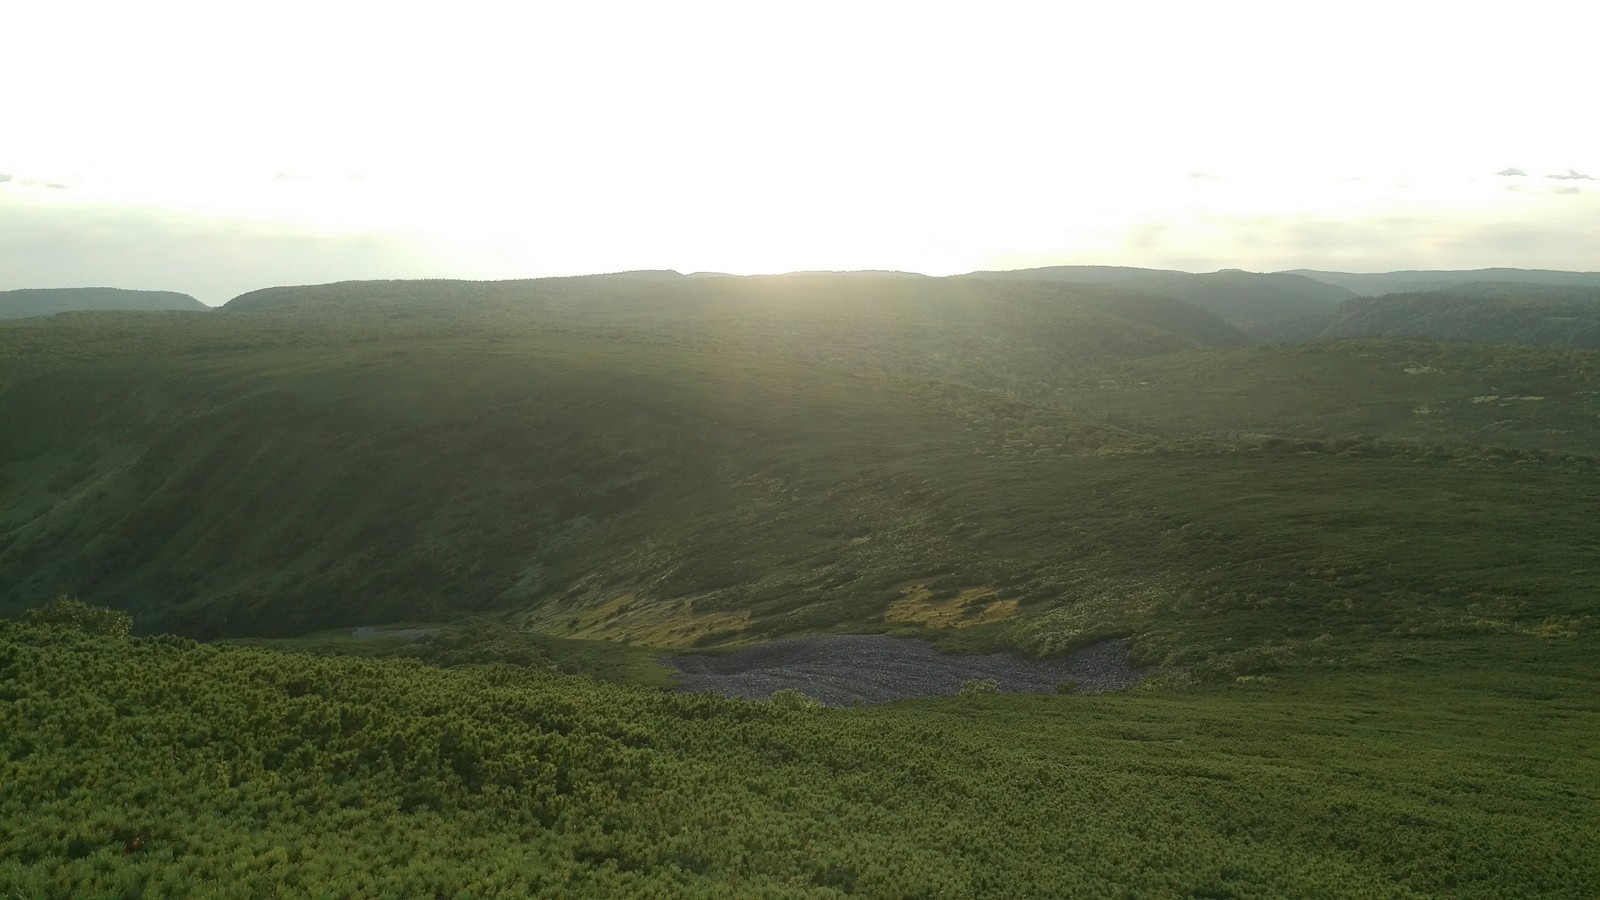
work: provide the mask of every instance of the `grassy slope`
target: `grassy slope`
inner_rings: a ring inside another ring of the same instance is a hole
[[[245,633],[274,621],[318,625],[323,607],[337,616],[430,616],[445,610],[513,605],[593,567],[598,557],[656,538],[672,538],[685,522],[755,515],[767,496],[767,481],[795,470],[827,487],[897,455],[896,445],[941,441],[945,421],[886,386],[851,376],[798,371],[790,365],[622,343],[530,336],[519,342],[404,342],[371,349],[193,357],[158,363],[143,359],[49,369],[10,382],[6,403],[22,426],[10,435],[8,457],[27,461],[13,470],[7,513],[20,516],[7,562],[28,576],[18,593],[63,587],[117,599],[145,614],[187,597],[232,599],[222,614],[247,615],[258,597],[266,606]],[[76,451],[65,460],[49,452],[68,445]]]
[[[840,627],[887,627],[881,617],[917,580],[930,582],[938,599],[979,587],[1020,602],[1023,617],[959,634],[972,645],[1016,644],[1047,652],[1105,633],[1139,633],[1150,656],[1180,664],[1257,643],[1453,626],[1466,616],[1531,629],[1552,615],[1584,617],[1595,574],[1582,562],[1597,485],[1591,465],[1432,457],[1359,447],[1169,450],[954,386],[932,391],[900,382],[624,341],[532,335],[515,339],[378,342],[365,349],[281,351],[52,367],[12,382],[5,403],[23,427],[9,433],[4,572],[13,610],[64,589],[130,608],[149,626],[207,634],[291,633],[333,626],[511,610],[545,631],[674,646]]]
[[[1600,446],[1600,353],[1515,347],[1367,340],[1191,352],[1083,367],[1075,378],[1064,379],[1053,401],[1071,415],[1175,438],[1203,435],[1227,438],[1247,434],[1328,440],[1354,436],[1462,448],[1484,446],[1588,454]]]
[[[647,894],[729,896],[1336,896],[1591,897],[1600,886],[1600,866],[1590,849],[1600,807],[1600,761],[1593,742],[1600,713],[1577,658],[1509,667],[1494,643],[1475,643],[1471,666],[1244,686],[1174,695],[954,698],[862,710],[808,711],[699,696],[673,696],[502,667],[446,671],[395,661],[307,657],[155,639],[88,639],[0,623],[0,681],[7,726],[0,735],[0,891],[30,897],[184,893],[203,883],[217,896],[307,895],[608,896]],[[1423,651],[1459,655],[1466,647],[1443,645]]]
[[[974,623],[995,603],[1016,604],[1019,616],[935,635],[950,645],[1057,651],[1105,634],[1133,634],[1145,659],[1239,675],[1297,660],[1329,664],[1361,655],[1371,638],[1481,631],[1590,630],[1596,572],[1585,560],[1597,490],[1592,461],[1485,453],[1465,428],[1439,439],[1450,451],[1332,440],[1310,443],[1231,439],[1260,420],[1275,433],[1339,435],[1374,420],[1373,437],[1410,440],[1416,390],[1435,397],[1476,390],[1481,359],[1451,348],[1343,345],[1295,350],[1216,350],[1133,361],[1063,377],[1076,408],[1071,416],[967,388],[805,365],[781,345],[765,355],[707,341],[676,340],[667,326],[536,328],[515,315],[457,331],[431,321],[211,315],[193,332],[109,328],[118,321],[85,317],[74,324],[108,349],[58,361],[47,351],[97,345],[19,328],[0,399],[17,425],[1,436],[0,600],[15,611],[63,589],[134,610],[144,626],[202,634],[289,634],[342,625],[506,612],[533,630],[678,648],[837,628],[917,630],[917,604],[967,603]],[[1520,427],[1525,446],[1575,449],[1583,443],[1586,357],[1507,353],[1490,361],[1550,395],[1546,402],[1577,434],[1557,441]],[[873,359],[909,352],[903,335]],[[267,349],[231,349],[255,335]]]
[[[917,401],[871,372],[947,371],[978,383],[1037,381],[1070,354],[1153,352],[1238,337],[1213,317],[1168,301],[1075,294],[1050,285],[995,289],[903,276],[799,276],[769,279],[681,279],[644,275],[502,283],[371,283],[279,290],[196,321],[85,315],[0,332],[0,357],[9,358],[0,394],[15,426],[0,438],[6,501],[0,563],[13,607],[40,591],[79,590],[137,610],[149,621],[205,633],[298,630],[373,616],[435,617],[464,609],[503,608],[547,594],[628,547],[633,556],[584,595],[611,600],[641,580],[663,581],[661,593],[686,600],[727,580],[715,552],[684,565],[679,547],[654,555],[652,545],[695,529],[715,544],[731,524],[759,521],[772,504],[808,505],[809,530],[776,538],[802,557],[832,550],[851,498],[883,492],[872,473],[891,462],[914,471],[917,455],[954,453],[952,438],[993,418],[990,398],[950,388]],[[869,518],[899,515],[879,497],[865,496]]]

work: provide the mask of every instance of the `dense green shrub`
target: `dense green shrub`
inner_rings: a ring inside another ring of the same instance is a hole
[[[125,637],[132,633],[132,617],[118,610],[89,604],[78,598],[61,594],[45,605],[29,610],[25,614],[25,620],[31,624],[56,626],[74,629],[88,634]]]
[[[995,694],[1001,692],[998,683],[992,680],[978,679],[971,679],[963,682],[959,690],[959,696],[977,696]]]
[[[801,711],[819,710],[823,707],[819,701],[797,690],[789,689],[783,689],[773,693],[768,699],[768,703],[776,708]]]
[[[1580,679],[1478,654],[1482,672],[1297,684],[1283,679],[1225,690],[1053,697],[1000,694],[801,714],[779,701],[765,704],[626,687],[504,664],[443,670],[411,660],[308,656],[160,638],[112,638],[0,620],[0,897],[182,896],[341,896],[838,896],[841,891],[870,897],[1329,896],[1595,897],[1600,889],[1600,861],[1589,850],[1600,819],[1592,800],[1600,704]]]

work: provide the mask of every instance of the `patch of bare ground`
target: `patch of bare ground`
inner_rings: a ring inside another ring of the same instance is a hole
[[[1126,640],[1113,639],[1086,646],[1066,656],[1036,661],[1011,653],[970,656],[943,655],[922,641],[885,635],[828,635],[779,640],[720,655],[685,655],[662,658],[662,663],[681,671],[678,689],[685,692],[712,692],[759,701],[784,688],[798,691],[831,706],[886,703],[898,700],[956,694],[968,680],[992,681],[1004,692],[1055,693],[1066,682],[1082,693],[1128,689],[1150,671],[1130,664]]]

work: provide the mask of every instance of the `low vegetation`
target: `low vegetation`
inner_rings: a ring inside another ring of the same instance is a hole
[[[1507,344],[1541,345],[1600,350],[1600,283],[1587,286],[1493,283],[1480,283],[1434,291],[1394,294],[1351,301],[1341,306],[1324,333],[1333,337],[1382,337]]]
[[[1491,648],[1473,668],[1241,683],[1198,692],[1046,697],[987,693],[857,710],[821,710],[790,695],[763,704],[613,685],[504,664],[444,670],[409,661],[278,653],[163,637],[128,639],[0,622],[0,687],[7,722],[0,737],[0,893],[31,898],[184,894],[205,883],[224,895],[407,896],[711,895],[1052,897],[1132,893],[1163,896],[1594,896],[1600,877],[1591,837],[1600,826],[1600,761],[1592,747],[1600,710],[1575,657],[1519,671]],[[1419,652],[1445,654],[1466,649],[1441,643]]]

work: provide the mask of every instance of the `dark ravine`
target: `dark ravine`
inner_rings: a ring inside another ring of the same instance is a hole
[[[949,656],[921,641],[884,635],[828,635],[774,641],[723,655],[689,655],[662,658],[662,663],[682,672],[677,690],[685,692],[710,692],[753,700],[765,699],[783,688],[799,691],[830,706],[885,703],[898,700],[956,694],[967,680],[994,681],[1002,691],[1022,693],[1055,693],[1063,682],[1074,682],[1077,692],[1100,692],[1126,689],[1141,680],[1150,670],[1131,665],[1126,640],[1116,639],[1094,643],[1060,659],[1032,660],[1010,653],[975,656]]]

